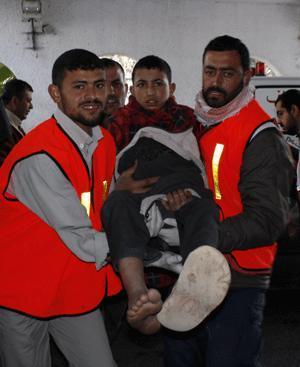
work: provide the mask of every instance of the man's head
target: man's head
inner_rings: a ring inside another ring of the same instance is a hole
[[[86,132],[90,133],[92,127],[98,125],[105,106],[106,98],[105,73],[103,62],[94,54],[86,50],[80,49],[72,49],[62,54],[54,63],[52,73],[52,83],[48,88],[50,96],[58,106],[58,108]]]
[[[236,97],[240,93],[244,86],[248,85],[251,77],[249,52],[246,46],[238,39],[227,35],[223,35],[216,38],[209,42],[204,51],[203,56],[203,67],[202,90],[203,96],[207,104],[212,107],[218,108],[224,106]]]
[[[166,102],[173,94],[177,86],[172,81],[172,76],[171,69],[167,62],[157,56],[149,55],[139,60],[134,66],[132,74],[132,81],[133,85],[130,89],[131,93],[136,99],[139,104],[146,110],[153,111],[163,108]]]
[[[291,89],[284,92],[278,96],[275,102],[275,106],[277,115],[277,122],[281,125],[283,129],[287,134],[294,135],[298,133],[300,129],[300,91],[296,89]]]
[[[26,82],[18,79],[14,79],[7,82],[4,87],[4,91],[2,97],[1,97],[6,108],[16,115],[21,121],[25,120],[30,110],[33,108],[32,103],[32,94],[33,90],[31,86]]]
[[[109,114],[113,113],[119,108],[124,106],[128,90],[128,86],[125,82],[125,73],[123,68],[117,61],[107,58],[101,58],[102,62],[103,62],[106,73],[106,84],[108,92],[107,99],[105,107],[105,112]]]

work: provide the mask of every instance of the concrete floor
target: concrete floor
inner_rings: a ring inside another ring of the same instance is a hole
[[[264,367],[300,367],[300,302],[299,298],[300,294],[300,290],[286,291],[269,291],[267,307],[265,312],[264,331]]]

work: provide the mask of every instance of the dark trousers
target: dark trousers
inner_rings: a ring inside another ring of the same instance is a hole
[[[244,289],[230,290],[224,301],[204,322],[191,332],[185,333],[178,333],[165,330],[164,334],[165,350],[165,367],[261,367],[260,355],[262,340],[262,330],[263,314],[265,303],[265,290],[253,288],[242,288]]]
[[[147,244],[149,243],[150,235],[143,216],[140,212],[140,205],[142,200],[146,195],[133,194],[127,191],[113,191],[105,202],[102,211],[102,223],[108,238],[111,255],[114,262],[120,258],[132,256],[143,259],[145,254]],[[180,241],[180,252],[184,260],[191,251],[202,245],[208,245],[216,247],[218,242],[219,218],[219,209],[213,201],[209,190],[203,190],[201,198],[195,197],[188,203],[176,212],[175,216],[178,226]]]

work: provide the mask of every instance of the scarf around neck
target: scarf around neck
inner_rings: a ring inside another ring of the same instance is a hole
[[[170,97],[166,102],[163,109],[152,111],[145,110],[136,100],[133,96],[130,96],[128,104],[119,110],[116,114],[111,116],[109,130],[114,137],[119,151],[129,144],[129,143],[138,130],[144,127],[149,126],[160,128],[169,132],[176,133],[182,132],[192,127],[195,129],[200,125],[197,121],[192,108],[177,103],[173,97]]]
[[[242,90],[234,99],[222,107],[216,108],[208,106],[203,97],[202,90],[200,90],[196,96],[195,101],[196,101],[195,108],[195,114],[197,119],[203,126],[208,127],[216,124],[236,114],[254,98],[254,94],[252,88],[249,86],[245,86]]]

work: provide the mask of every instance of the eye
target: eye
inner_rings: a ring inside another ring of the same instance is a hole
[[[122,83],[120,81],[116,81],[112,83],[113,87],[118,87],[122,86]]]
[[[145,83],[141,81],[136,83],[136,87],[141,88],[145,86]]]
[[[79,90],[84,88],[84,84],[74,84],[74,88]]]
[[[99,82],[96,84],[96,88],[99,89],[103,89],[105,86],[105,82],[104,81],[102,82],[103,81]]]
[[[156,80],[158,81],[155,81],[154,85],[158,87],[161,87],[165,85],[166,84],[162,81],[160,80]]]
[[[232,78],[234,76],[234,72],[232,71],[224,71],[223,73],[223,77],[226,78]]]
[[[217,72],[213,69],[205,69],[204,74],[209,77],[214,76],[216,73]]]

